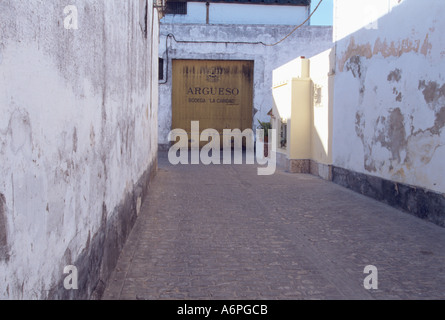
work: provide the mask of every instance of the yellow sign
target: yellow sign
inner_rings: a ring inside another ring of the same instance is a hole
[[[183,129],[190,133],[192,121],[200,121],[200,131],[210,128],[215,129],[222,134],[224,129],[243,129],[252,128],[253,106],[253,61],[241,61],[191,60],[173,60],[172,109],[172,129]]]

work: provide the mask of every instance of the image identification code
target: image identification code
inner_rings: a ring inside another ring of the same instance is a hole
[[[212,314],[229,315],[267,315],[267,305],[223,305],[222,308],[203,307],[199,306],[191,306],[186,304],[178,308],[177,315],[200,315],[206,318]]]

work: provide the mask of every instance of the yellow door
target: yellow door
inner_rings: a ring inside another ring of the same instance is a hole
[[[221,135],[224,129],[243,129],[252,128],[253,98],[253,61],[240,61],[192,60],[173,60],[172,65],[173,78],[172,83],[172,129],[184,129],[190,135],[192,121],[199,121],[200,132],[206,129],[216,129]],[[201,146],[207,143],[203,142]]]

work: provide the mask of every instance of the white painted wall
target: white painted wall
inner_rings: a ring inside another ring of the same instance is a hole
[[[445,8],[443,0],[418,1],[414,0],[395,1],[373,0],[337,0],[335,4],[335,35],[338,40],[336,46],[336,69],[334,102],[333,161],[336,166],[440,192],[445,192],[444,166],[445,152],[445,134],[443,128],[445,124],[445,38],[443,37]],[[359,8],[373,7],[379,18],[373,21],[369,20],[365,11]]]
[[[334,75],[333,71],[335,64],[335,56],[334,49],[331,48],[315,56],[310,59],[310,77],[313,83],[312,130],[311,146],[312,152],[312,159],[320,163],[328,165],[332,165],[332,127],[333,111]]]
[[[334,23],[334,41],[337,41],[361,29],[378,29],[379,20],[378,19],[386,15],[391,12],[393,8],[397,6],[402,1],[396,0],[375,0],[371,1],[365,0],[334,0],[334,16],[336,17]],[[348,21],[342,21],[340,17],[344,17]]]
[[[233,3],[209,3],[209,24],[246,24],[289,25],[298,25],[305,21],[308,16],[309,6],[293,6],[271,5],[241,4]],[[207,11],[206,4],[199,2],[187,2],[187,15],[174,15],[168,14],[161,19],[162,23],[170,24],[174,23],[205,24]]]
[[[77,0],[79,30],[65,30],[64,25],[64,1],[29,1],[1,0],[0,7],[0,194],[5,201],[1,214],[7,223],[0,231],[6,233],[7,243],[0,259],[0,299],[45,299],[63,278],[63,266],[75,263],[79,257],[90,249],[99,228],[108,228],[107,221],[116,221],[113,213],[127,194],[131,193],[137,181],[153,162],[157,152],[157,66],[158,20],[156,11],[152,12],[152,0],[148,1],[148,29],[146,40],[142,31],[145,15],[143,9],[144,1],[99,1]]]
[[[166,35],[173,34],[178,41],[199,41],[192,43],[177,43],[171,38],[167,41],[168,51],[168,68],[166,72],[168,76],[167,82],[160,80],[159,91],[159,115],[158,119],[159,133],[159,145],[168,144],[168,133],[172,130],[171,125],[172,114],[171,107],[171,59],[199,59],[222,60],[254,60],[254,94],[253,109],[254,117],[251,129],[255,129],[259,119],[267,122],[271,119],[267,114],[273,106],[272,89],[272,73],[275,68],[302,55],[310,57],[326,50],[332,47],[332,27],[315,27],[305,26],[299,29],[286,40],[275,46],[264,46],[260,44],[206,43],[206,41],[247,42],[262,42],[271,44],[280,40],[292,30],[293,26],[228,25],[170,24],[161,24],[160,48],[159,55],[167,61],[166,48]]]

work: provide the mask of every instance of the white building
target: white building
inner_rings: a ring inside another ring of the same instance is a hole
[[[158,123],[159,129],[158,141],[161,148],[169,147],[168,134],[175,126],[173,119],[176,115],[173,101],[185,101],[175,95],[173,84],[178,75],[174,76],[173,64],[175,60],[186,60],[193,64],[204,61],[222,62],[233,61],[249,61],[253,66],[252,75],[252,96],[248,106],[243,105],[243,123],[250,122],[249,128],[256,129],[259,120],[270,121],[268,114],[273,105],[272,92],[272,71],[283,63],[301,56],[311,57],[332,47],[332,27],[308,26],[310,5],[309,0],[267,1],[196,1],[167,2],[166,16],[161,20],[159,53],[160,61],[159,103]],[[200,120],[212,126],[237,129],[229,126],[236,125],[236,121],[230,121],[223,116],[218,120],[207,122],[200,116],[192,115],[196,107],[205,113],[203,102],[198,106],[190,106],[190,115],[184,115],[192,120]],[[232,112],[233,107],[225,106],[225,114]],[[248,112],[250,118],[245,119]],[[302,26],[295,30],[298,25]]]
[[[308,16],[310,8],[310,0],[213,0],[209,1],[205,0],[182,1],[167,1],[167,5],[166,16],[162,19],[162,23],[187,24],[244,24],[295,25],[304,22]]]

